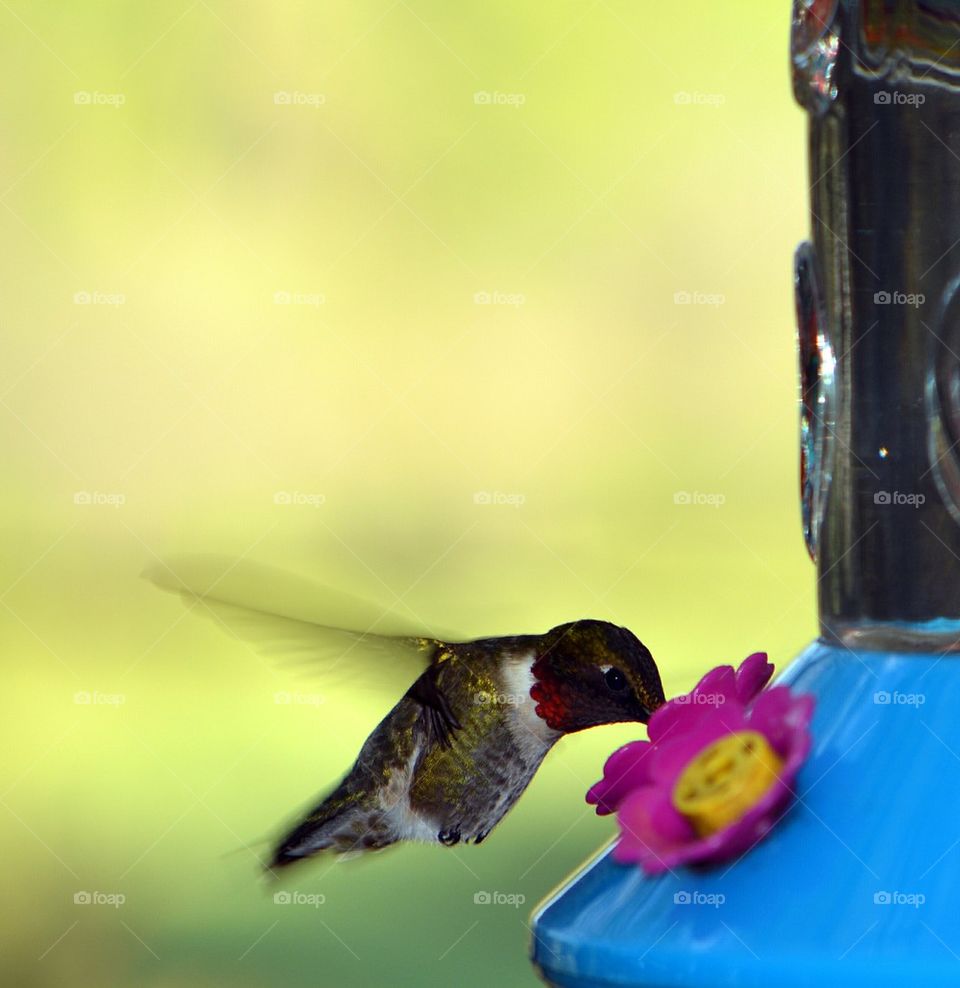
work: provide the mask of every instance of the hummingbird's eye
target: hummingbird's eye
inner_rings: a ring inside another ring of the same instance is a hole
[[[618,691],[623,690],[627,684],[626,678],[621,670],[614,667],[610,667],[605,671],[604,676],[606,684],[611,690]]]

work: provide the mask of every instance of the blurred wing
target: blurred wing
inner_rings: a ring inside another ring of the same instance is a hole
[[[266,654],[306,663],[326,680],[355,686],[367,684],[395,693],[404,691],[429,664],[439,643],[464,639],[452,632],[423,627],[382,607],[331,589],[287,571],[244,560],[194,555],[176,557],[148,568],[142,575],[163,590],[177,594],[191,610],[216,622],[225,632]]]

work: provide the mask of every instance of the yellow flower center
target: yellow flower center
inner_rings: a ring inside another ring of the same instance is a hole
[[[739,819],[769,790],[782,767],[782,761],[761,733],[746,730],[725,735],[703,749],[687,764],[674,787],[672,798],[674,807],[690,821],[698,835],[707,836],[720,830]]]

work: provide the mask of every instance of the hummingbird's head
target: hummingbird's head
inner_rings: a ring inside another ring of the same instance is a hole
[[[648,649],[629,630],[604,621],[581,620],[556,627],[543,636],[532,667],[535,682],[529,692],[536,705],[536,713],[552,729],[566,733],[608,723],[635,721],[646,723],[650,715],[665,699],[658,669]]]

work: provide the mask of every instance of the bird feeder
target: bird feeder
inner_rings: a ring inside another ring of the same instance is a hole
[[[960,716],[960,435],[960,3],[941,0],[796,0],[790,45],[795,96],[808,113],[812,239],[795,252],[795,279],[801,382],[801,497],[804,535],[817,572],[820,634],[779,680],[816,698],[810,753],[797,778],[795,802],[768,837],[732,863],[676,868],[654,878],[601,852],[540,908],[534,920],[533,961],[548,984],[570,988],[810,985],[945,986],[960,983]]]

